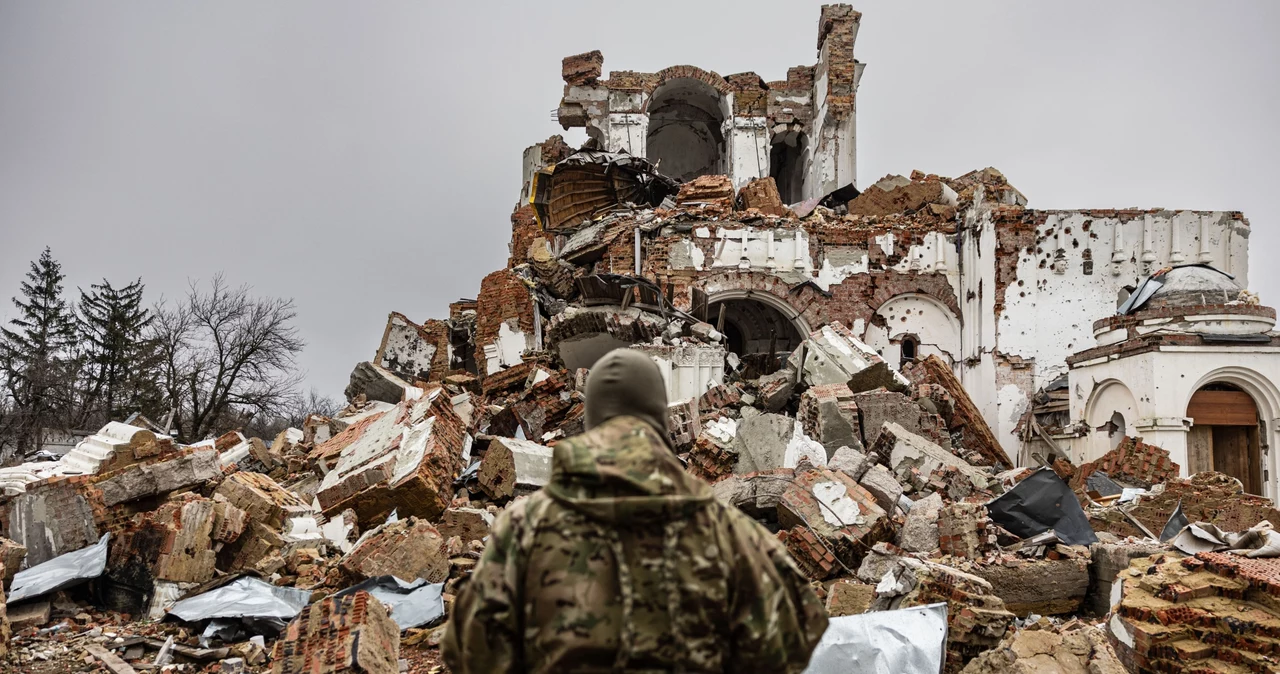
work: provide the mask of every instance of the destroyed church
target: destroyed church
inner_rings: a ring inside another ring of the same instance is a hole
[[[101,663],[114,672],[157,671],[168,662],[277,674],[428,672],[453,598],[476,566],[495,518],[510,504],[549,483],[557,441],[583,431],[586,374],[612,348],[633,348],[654,358],[667,382],[669,441],[688,470],[776,535],[833,617],[807,673],[847,672],[847,647],[907,618],[940,622],[934,639],[887,639],[948,673],[1280,671],[1280,543],[1276,455],[1269,451],[1280,417],[1280,344],[1273,333],[1276,312],[1247,290],[1249,224],[1240,213],[1155,209],[1038,210],[993,167],[950,178],[916,171],[860,186],[856,180],[856,98],[865,66],[853,57],[861,15],[846,5],[826,5],[819,16],[816,65],[789,68],[784,81],[677,65],[657,72],[605,71],[599,51],[565,57],[558,123],[586,130],[587,143],[575,150],[558,135],[526,149],[506,268],[485,275],[474,298],[451,303],[447,319],[416,320],[392,312],[372,359],[354,366],[341,413],[309,418],[269,442],[234,431],[186,447],[143,418],[110,423],[59,459],[0,468],[0,564],[9,615],[0,610],[0,649],[20,662]]]
[[[769,82],[750,72],[724,76],[686,64],[651,73],[605,70],[599,51],[567,57],[563,63],[564,93],[556,115],[563,128],[585,128],[590,143],[576,152],[556,136],[523,152],[524,184],[512,221],[509,268],[485,276],[476,298],[452,304],[449,319],[415,324],[393,315],[371,368],[406,381],[438,381],[451,373],[511,378],[529,368],[574,373],[613,347],[632,345],[653,355],[669,376],[669,399],[688,401],[731,379],[745,379],[825,366],[824,355],[797,351],[806,337],[828,325],[846,331],[895,369],[934,354],[958,377],[1010,465],[1035,466],[1056,455],[1079,463],[1095,460],[1132,435],[1165,448],[1185,475],[1213,469],[1239,477],[1250,492],[1277,498],[1275,455],[1268,451],[1280,420],[1280,364],[1271,333],[1276,313],[1247,291],[1249,224],[1241,213],[1156,209],[1037,210],[997,169],[985,168],[953,179],[917,172],[856,185],[856,101],[865,65],[853,58],[860,14],[837,4],[821,12],[817,65],[790,67],[785,80]],[[531,440],[547,441],[550,428],[523,422]]]

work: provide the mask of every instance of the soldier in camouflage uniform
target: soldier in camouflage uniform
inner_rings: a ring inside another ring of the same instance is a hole
[[[456,600],[443,645],[444,660],[456,674],[583,672],[801,672],[828,623],[824,609],[777,540],[757,522],[715,499],[708,485],[685,472],[667,444],[665,386],[655,362],[637,350],[621,349],[604,356],[593,368],[587,384],[586,432],[555,445],[551,482],[538,493],[514,503],[496,520],[483,557]]]

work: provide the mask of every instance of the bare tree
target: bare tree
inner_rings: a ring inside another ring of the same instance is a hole
[[[160,377],[175,414],[175,425],[184,439],[195,441],[233,426],[241,426],[254,419],[286,416],[295,403],[300,376],[295,372],[295,361],[304,344],[292,322],[297,312],[291,299],[254,297],[249,286],[231,287],[220,273],[212,278],[206,289],[193,282],[184,302],[157,308],[152,330],[162,357]]]

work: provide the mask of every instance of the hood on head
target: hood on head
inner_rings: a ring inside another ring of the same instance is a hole
[[[663,439],[664,443],[668,442],[666,385],[658,365],[647,354],[628,348],[612,350],[597,361],[592,367],[587,381],[584,425],[588,431],[616,417],[625,415],[638,418],[650,424]]]
[[[713,492],[707,484],[687,473],[648,420],[632,416],[617,416],[583,434],[558,442],[554,449],[551,481],[543,490],[556,501],[595,520],[620,524],[638,520],[667,521],[686,517],[713,500]]]

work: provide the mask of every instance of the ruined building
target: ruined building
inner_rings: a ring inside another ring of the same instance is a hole
[[[1270,443],[1280,411],[1280,364],[1270,350],[1275,312],[1247,292],[1249,222],[1238,212],[1143,209],[1035,210],[998,170],[987,167],[953,179],[917,172],[856,185],[856,100],[865,66],[853,57],[861,15],[846,5],[827,5],[820,12],[816,65],[788,68],[785,80],[768,82],[753,72],[725,75],[682,64],[655,72],[605,71],[600,51],[565,57],[558,120],[564,128],[583,127],[590,140],[580,152],[554,137],[525,150],[522,198],[513,214],[509,268],[485,276],[476,299],[453,304],[449,320],[416,324],[394,315],[375,363],[408,379],[432,380],[463,370],[485,376],[539,357],[570,370],[585,368],[613,345],[640,344],[665,365],[675,400],[694,398],[735,370],[751,376],[772,373],[812,330],[839,322],[894,366],[935,354],[952,367],[1009,456],[1024,466],[1057,454],[1078,462],[1094,460],[1129,434],[1165,446],[1183,471],[1216,468],[1239,476],[1250,489],[1276,497]],[[724,338],[680,347],[653,345],[668,316],[678,313],[713,326]],[[1146,278],[1170,266],[1164,290],[1116,314]]]

